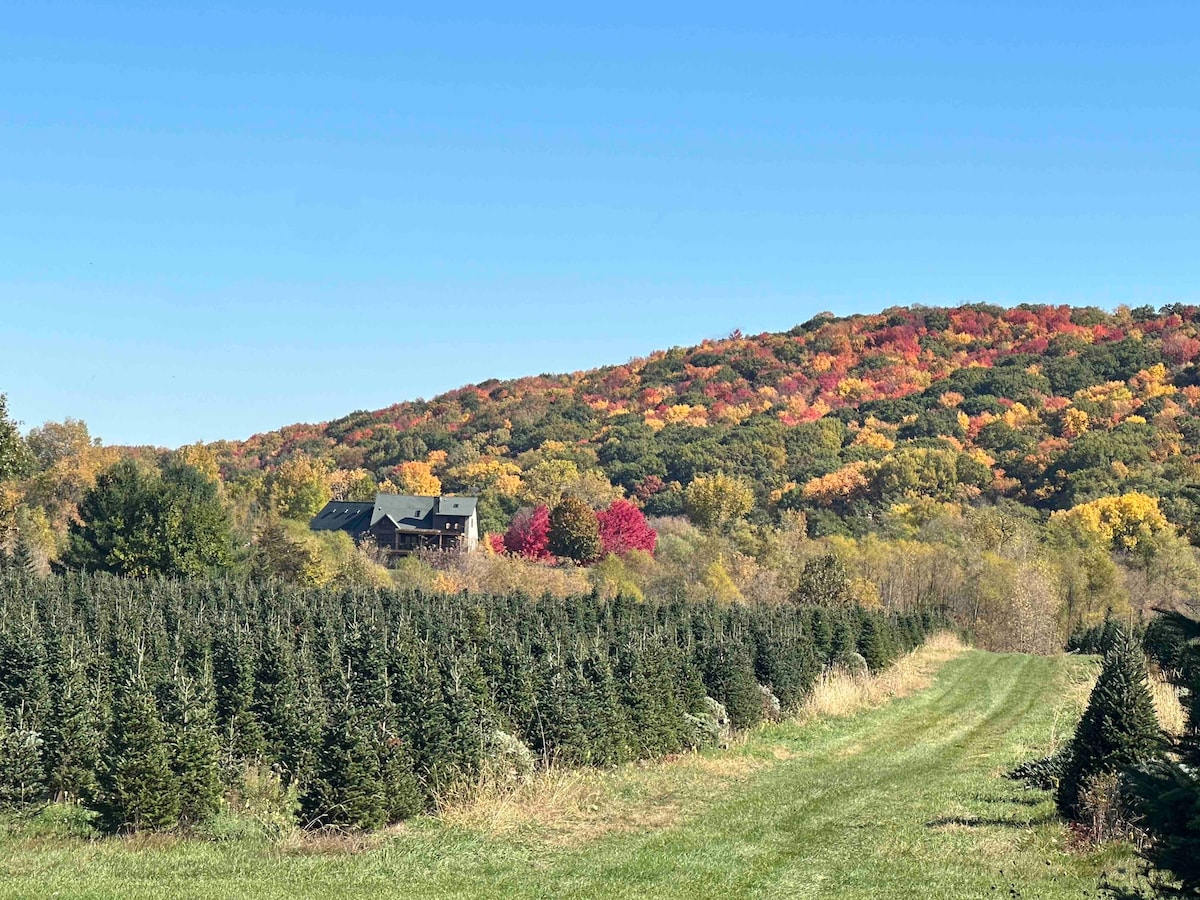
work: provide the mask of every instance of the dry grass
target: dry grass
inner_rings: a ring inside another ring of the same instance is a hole
[[[512,787],[491,783],[481,783],[443,798],[439,806],[439,818],[449,825],[481,831],[490,835],[509,834],[531,828],[573,832],[590,830],[588,821],[599,808],[612,800],[605,781],[608,773],[581,769],[552,770],[540,772],[525,783]]]
[[[659,828],[677,824],[692,801],[701,799],[768,766],[788,760],[795,754],[784,746],[771,746],[763,756],[743,753],[736,747],[726,751],[682,754],[607,771],[583,769],[549,769],[516,786],[485,780],[444,798],[437,813],[443,823],[495,836],[531,834],[555,844],[576,845],[610,833]],[[952,633],[940,633],[879,675],[858,677],[840,673],[823,678],[800,717],[804,722],[813,718],[846,716],[914,693],[930,685],[935,671],[968,648]],[[745,744],[747,734],[734,738],[734,745]]]
[[[1151,674],[1149,685],[1160,725],[1169,735],[1181,735],[1186,725],[1185,713],[1180,701],[1177,688],[1162,678],[1160,674],[1156,672]]]
[[[892,700],[911,695],[930,686],[933,676],[942,665],[966,651],[967,647],[953,632],[942,632],[934,635],[919,648],[903,657],[886,670],[876,675],[862,676],[839,670],[829,672],[822,676],[800,714],[802,720],[819,718],[848,716],[860,711],[880,706]]]
[[[537,773],[533,778],[516,786],[484,782],[443,799],[437,815],[443,823],[493,835],[533,834],[553,844],[574,845],[611,833],[668,827],[678,822],[688,801],[709,793],[721,785],[735,782],[770,764],[767,760],[729,753],[684,753],[658,760],[628,765],[615,770],[553,769]]]

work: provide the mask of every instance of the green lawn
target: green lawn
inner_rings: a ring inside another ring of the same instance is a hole
[[[148,898],[189,897],[625,897],[734,898],[738,897],[951,898],[1018,896],[1040,898],[1093,896],[1099,869],[1127,861],[1120,847],[1090,855],[1068,852],[1065,829],[1054,820],[1051,800],[999,778],[1000,771],[1044,749],[1053,729],[1070,729],[1082,694],[1070,685],[1083,679],[1091,661],[970,652],[945,664],[928,690],[851,718],[763,729],[738,748],[702,759],[595,776],[603,796],[620,798],[625,826],[582,838],[537,825],[496,834],[427,818],[359,853],[289,851],[248,841],[175,841],[162,846],[134,847],[124,840],[75,840],[12,830],[0,840],[0,896]]]

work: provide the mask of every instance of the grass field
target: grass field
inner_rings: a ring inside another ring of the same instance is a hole
[[[40,834],[35,826],[12,827],[0,841],[0,896],[128,898],[209,897],[602,897],[737,898],[742,897],[949,898],[998,897],[1057,898],[1093,896],[1100,868],[1126,863],[1127,851],[1117,846],[1090,853],[1074,851],[1047,795],[1032,793],[998,776],[1010,765],[1044,751],[1053,737],[1068,733],[1085,697],[1092,661],[969,651],[944,662],[925,690],[854,715],[769,726],[735,748],[653,765],[548,778],[516,799],[476,802],[370,840],[212,841],[175,839],[95,840]]]

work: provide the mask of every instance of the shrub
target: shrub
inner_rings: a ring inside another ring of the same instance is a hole
[[[534,772],[536,761],[534,754],[518,737],[497,728],[489,734],[485,747],[483,764],[485,772],[493,779],[503,783],[520,783],[528,780]]]

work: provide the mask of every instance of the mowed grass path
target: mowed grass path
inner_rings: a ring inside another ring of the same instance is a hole
[[[736,777],[714,777],[710,789],[697,792],[694,777],[672,794],[671,765],[657,767],[655,803],[672,806],[671,816],[577,840],[558,840],[536,830],[496,835],[428,819],[360,853],[289,853],[248,842],[183,841],[137,849],[122,841],[41,841],[27,836],[0,840],[0,896],[121,897],[539,897],[790,898],[817,897],[866,898],[1079,897],[1093,895],[1100,868],[1123,859],[1122,849],[1087,855],[1067,851],[1067,836],[1047,795],[1032,793],[999,777],[1007,767],[1044,749],[1054,729],[1068,731],[1077,715],[1081,692],[1070,687],[1084,678],[1089,661],[971,651],[945,664],[928,690],[846,719],[771,726],[717,759],[746,769]],[[613,792],[638,773],[612,775]]]

